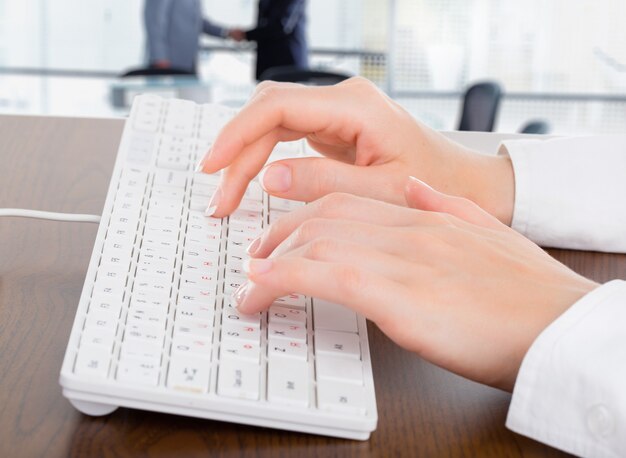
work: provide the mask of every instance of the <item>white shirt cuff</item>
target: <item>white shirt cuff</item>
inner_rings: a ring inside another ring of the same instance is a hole
[[[505,141],[500,148],[500,154],[507,154],[511,157],[515,178],[515,201],[512,222],[513,228],[542,246],[615,252],[626,252],[626,136],[599,136],[595,137],[578,137],[543,140],[519,140]]]
[[[527,353],[521,366],[516,382],[506,424],[511,430],[579,456],[608,457],[626,456],[626,281],[616,280],[595,289],[577,302],[540,334]]]

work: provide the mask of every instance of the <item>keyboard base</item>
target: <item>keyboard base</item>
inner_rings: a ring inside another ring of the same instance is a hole
[[[116,398],[63,388],[63,395],[70,400],[71,404],[82,413],[91,416],[103,416],[114,412],[119,407],[124,407],[150,411],[194,417],[204,419],[222,421],[276,429],[348,439],[365,441],[370,438],[370,431],[341,429],[336,427],[326,427],[309,424],[298,424],[295,420],[287,421],[278,421],[252,416],[239,415],[193,408],[160,404],[153,402],[145,402],[135,399],[128,399]],[[376,427],[374,423],[372,430]]]

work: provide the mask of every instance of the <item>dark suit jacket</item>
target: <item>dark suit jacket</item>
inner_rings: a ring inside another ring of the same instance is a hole
[[[308,67],[308,50],[306,36],[306,0],[259,0],[257,27],[246,32],[246,39],[257,42],[256,78],[259,79],[262,73],[270,67],[292,65],[304,68]]]

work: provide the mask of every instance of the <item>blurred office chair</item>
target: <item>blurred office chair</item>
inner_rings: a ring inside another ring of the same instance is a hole
[[[321,71],[292,66],[279,66],[270,68],[263,72],[260,78],[261,81],[268,80],[280,82],[291,82],[322,86],[325,85],[332,85],[343,81],[351,77],[351,75],[335,72]]]
[[[550,131],[550,125],[547,121],[541,120],[531,120],[522,127],[519,132],[526,134],[548,134]]]
[[[485,82],[471,85],[465,92],[460,123],[458,131],[476,131],[489,132],[493,131],[502,93],[500,85],[495,82]]]
[[[194,73],[186,70],[184,70],[173,68],[165,68],[147,67],[143,67],[145,68],[140,68],[129,70],[119,76],[123,78],[130,77],[160,76],[198,76]]]

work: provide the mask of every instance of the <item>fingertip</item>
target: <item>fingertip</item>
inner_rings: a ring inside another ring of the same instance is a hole
[[[253,281],[249,280],[241,286],[233,295],[233,302],[237,310],[244,315],[251,315],[262,311],[268,308],[273,301],[273,298],[266,298],[264,294],[259,289]]]
[[[441,193],[426,183],[413,176],[409,176],[405,185],[405,196],[408,206],[414,208],[425,210],[429,210],[435,207],[440,199]]]

